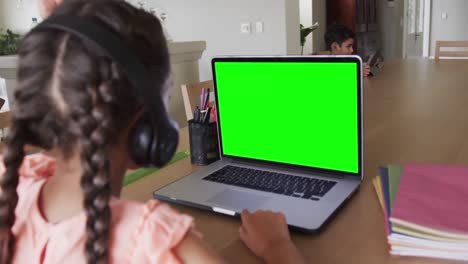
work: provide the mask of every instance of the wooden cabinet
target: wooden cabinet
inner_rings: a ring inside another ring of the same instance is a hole
[[[355,31],[357,22],[357,9],[356,0],[327,0],[327,27],[335,23],[339,23],[344,25]]]
[[[365,60],[366,60],[369,55],[381,48],[381,35],[379,31],[377,8],[377,0],[327,0],[327,27],[334,23],[339,23],[348,27],[356,33],[356,38],[354,50],[359,55]]]

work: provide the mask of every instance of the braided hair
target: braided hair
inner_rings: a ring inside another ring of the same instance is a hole
[[[66,159],[79,150],[82,169],[81,186],[84,196],[83,206],[87,216],[85,252],[88,263],[107,263],[111,213],[109,202],[111,193],[108,155],[117,137],[114,132],[126,128],[143,101],[133,95],[130,83],[121,69],[104,52],[87,41],[59,30],[46,31],[32,31],[23,39],[19,50],[18,81],[14,95],[15,105],[12,114],[12,123],[10,132],[7,137],[4,159],[6,170],[0,181],[0,263],[10,263],[14,255],[15,238],[11,228],[15,222],[15,210],[18,200],[16,189],[19,181],[18,171],[25,155],[24,145],[33,145],[47,150],[56,149],[60,150]],[[74,0],[65,2],[57,8],[51,16],[58,16],[71,14],[98,20],[119,36],[122,40],[136,55],[147,69],[154,82],[165,96],[166,90],[162,88],[170,72],[169,57],[161,26],[157,18],[142,10],[133,7],[124,1],[106,0]]]

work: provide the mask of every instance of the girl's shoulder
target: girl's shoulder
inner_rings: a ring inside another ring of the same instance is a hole
[[[179,263],[178,257],[175,255],[174,250],[185,237],[187,233],[194,229],[193,218],[187,215],[179,213],[168,205],[156,200],[151,200],[143,204],[135,202],[123,200],[113,199],[110,204],[112,212],[112,226],[114,237],[111,239],[112,251],[124,253],[121,257],[113,255],[119,259],[125,258],[128,263]]]

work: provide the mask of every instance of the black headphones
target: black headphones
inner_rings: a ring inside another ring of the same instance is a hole
[[[165,108],[160,91],[161,87],[157,87],[152,80],[143,64],[139,60],[124,44],[121,38],[108,29],[98,21],[88,18],[84,18],[76,16],[58,16],[47,19],[32,30],[48,30],[52,29],[65,31],[93,43],[103,50],[106,54],[122,68],[133,87],[134,95],[141,99],[144,103],[146,109],[143,117],[139,119],[135,129],[131,133],[129,140],[129,149],[131,159],[138,165],[146,167],[160,167],[168,163],[174,154],[178,145],[179,136],[177,124],[169,116]]]

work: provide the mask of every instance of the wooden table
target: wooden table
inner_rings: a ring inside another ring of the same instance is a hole
[[[392,256],[388,254],[383,216],[370,180],[377,172],[377,166],[381,164],[402,164],[412,162],[424,162],[468,165],[468,61],[458,60],[436,62],[429,60],[389,61],[380,75],[365,81],[364,94],[365,142],[365,179],[359,191],[319,235],[293,234],[293,240],[310,263],[325,264],[391,264],[459,263],[452,261]],[[225,216],[186,207],[175,206],[181,211],[195,217],[197,228],[205,235],[205,239],[223,256],[232,263],[259,263],[238,239],[239,220]],[[185,175],[199,168],[190,165],[190,159],[186,158],[143,179],[124,188],[123,198],[145,201],[152,198],[152,191]],[[187,130],[183,128],[180,149],[188,149]]]

